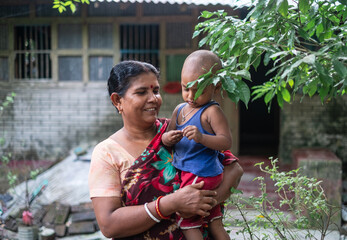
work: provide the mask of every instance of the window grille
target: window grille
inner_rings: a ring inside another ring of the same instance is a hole
[[[157,67],[159,67],[159,24],[125,24],[120,26],[121,57],[121,60],[136,60],[141,61],[148,62],[152,64]]]
[[[51,43],[51,27],[48,25],[27,25],[23,26],[15,26],[15,47],[15,78],[20,79],[50,79],[52,76],[52,66],[50,57]]]

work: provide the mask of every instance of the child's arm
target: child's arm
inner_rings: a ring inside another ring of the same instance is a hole
[[[182,139],[183,135],[182,131],[178,130],[176,130],[176,120],[178,109],[180,105],[178,106],[177,106],[173,112],[169,125],[167,128],[165,133],[163,134],[162,139],[163,144],[170,147],[177,143]]]
[[[210,132],[212,131],[215,135],[202,134],[196,126],[190,125],[183,129],[183,136],[186,136],[189,140],[194,139],[195,142],[200,143],[207,147],[215,150],[222,151],[227,150],[231,148],[232,142],[231,132],[226,118],[223,112],[219,106],[213,105],[205,110],[201,117],[201,122],[203,126],[206,131]],[[207,128],[210,127],[210,129]]]

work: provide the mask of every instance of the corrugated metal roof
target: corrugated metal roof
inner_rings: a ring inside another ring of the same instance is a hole
[[[93,2],[121,2],[125,3],[129,2],[134,3],[136,2],[141,3],[145,2],[146,3],[158,3],[181,4],[185,4],[192,5],[190,4],[199,5],[227,5],[234,7],[248,6],[252,5],[252,0],[90,0]]]

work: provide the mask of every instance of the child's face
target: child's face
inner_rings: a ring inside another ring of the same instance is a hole
[[[187,87],[188,83],[197,80],[200,76],[204,74],[204,72],[203,71],[193,72],[195,71],[190,71],[189,67],[187,67],[182,69],[181,79],[182,91],[182,96],[184,101],[186,102],[192,107],[197,108],[195,107],[200,107],[205,104],[211,101],[213,98],[214,93],[215,89],[214,85],[212,84],[206,87],[201,95],[194,101],[195,94],[197,90],[197,84],[196,84],[190,88]]]

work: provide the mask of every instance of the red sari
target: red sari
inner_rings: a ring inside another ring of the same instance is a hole
[[[122,202],[124,206],[141,205],[154,201],[160,196],[164,196],[173,192],[179,188],[180,184],[179,172],[175,169],[171,163],[173,158],[172,150],[163,145],[161,140],[162,136],[165,132],[169,122],[169,119],[156,119],[157,134],[145,150],[129,169],[122,184]],[[175,220],[175,214],[173,214],[169,220],[163,220],[145,232],[137,235],[120,239],[137,240],[139,239],[158,240],[164,239],[181,240],[185,239],[183,233],[178,227]],[[238,159],[228,151],[224,153],[226,157],[222,164],[226,165]],[[208,240],[207,231],[204,231],[204,238]]]

